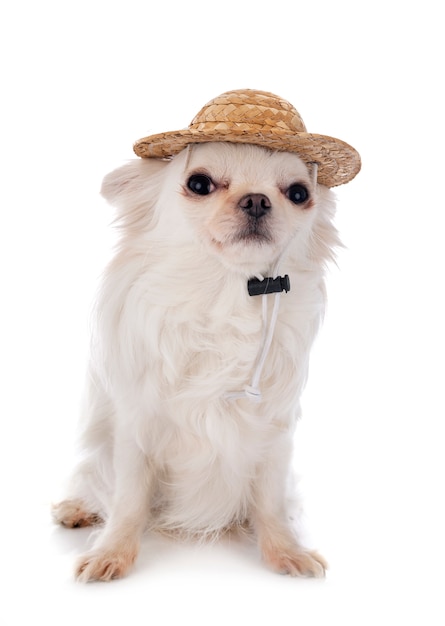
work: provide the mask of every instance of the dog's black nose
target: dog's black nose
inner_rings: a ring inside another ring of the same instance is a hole
[[[269,199],[266,195],[257,193],[250,193],[252,194],[247,194],[240,199],[238,205],[241,209],[245,211],[251,216],[257,219],[265,215],[271,208],[271,203]]]

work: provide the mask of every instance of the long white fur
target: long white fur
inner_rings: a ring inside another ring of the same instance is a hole
[[[248,523],[256,534],[263,558],[275,569],[293,574],[322,576],[326,565],[320,556],[304,549],[288,518],[287,499],[294,427],[299,413],[299,398],[306,381],[310,348],[322,319],[325,304],[324,269],[339,241],[332,223],[335,202],[329,189],[314,185],[309,168],[294,154],[272,152],[255,146],[218,143],[195,146],[169,161],[146,159],[132,161],[104,178],[102,193],[117,209],[116,223],[121,234],[117,252],[105,273],[98,301],[83,421],[82,458],[73,475],[67,499],[53,508],[56,520],[71,527],[101,519],[105,523],[92,550],[80,559],[76,572],[80,580],[107,579],[124,575],[137,555],[140,536],[146,527],[191,535],[214,536],[227,528]],[[227,399],[226,392],[243,389],[251,380],[262,337],[261,297],[249,297],[246,280],[253,275],[268,275],[281,255],[282,272],[290,275],[291,291],[282,295],[275,333],[261,376],[262,402]],[[247,192],[265,193],[273,203],[268,222],[272,241],[263,243],[236,241],[232,236],[245,218],[236,203]],[[185,187],[189,173],[204,170],[220,183],[216,191],[204,197],[190,197]],[[283,191],[294,182],[305,183],[313,199],[307,209],[292,204]]]

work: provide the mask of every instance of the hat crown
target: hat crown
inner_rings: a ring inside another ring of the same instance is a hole
[[[360,156],[356,150],[341,140],[325,135],[308,133],[301,117],[291,103],[269,92],[249,89],[229,91],[211,100],[196,115],[188,128],[152,135],[138,140],[134,145],[134,150],[137,155],[144,158],[171,158],[189,145],[210,142],[228,142],[257,145],[272,150],[296,153],[305,163],[318,163],[318,183],[331,187],[348,182],[357,174],[361,166]]]
[[[189,127],[191,129],[201,131],[208,130],[210,127],[215,130],[222,130],[235,127],[239,130],[248,130],[252,132],[253,128],[258,127],[258,132],[271,130],[275,132],[292,133],[306,133],[306,127],[300,115],[291,103],[269,92],[247,89],[229,91],[213,99],[204,106],[193,119]]]

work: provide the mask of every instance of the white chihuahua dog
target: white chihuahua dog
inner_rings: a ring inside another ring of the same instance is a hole
[[[67,527],[102,525],[92,549],[81,557],[75,570],[79,581],[108,580],[125,575],[137,557],[142,534],[148,528],[184,537],[215,537],[231,529],[247,529],[255,536],[264,561],[278,573],[322,577],[327,565],[321,556],[305,548],[289,514],[292,439],[300,410],[299,401],[307,376],[310,350],[325,309],[324,271],[340,242],[332,222],[335,206],[330,187],[350,181],[360,169],[360,156],[347,144],[327,136],[308,134],[298,112],[287,102],[267,92],[241,90],[225,93],[204,107],[187,130],[155,135],[137,142],[134,152],[143,158],[129,163],[105,177],[101,193],[118,208],[117,223],[122,233],[117,253],[106,271],[97,306],[82,437],[83,456],[71,480],[66,500],[52,507],[55,520]]]

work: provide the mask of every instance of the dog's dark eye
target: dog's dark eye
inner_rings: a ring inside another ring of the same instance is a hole
[[[287,196],[292,203],[297,204],[301,204],[305,202],[309,197],[309,193],[307,189],[303,185],[299,184],[294,184],[289,187],[287,192]]]
[[[212,180],[207,176],[203,174],[196,174],[189,177],[187,183],[187,187],[194,193],[200,195],[206,195],[210,194],[214,187]]]

